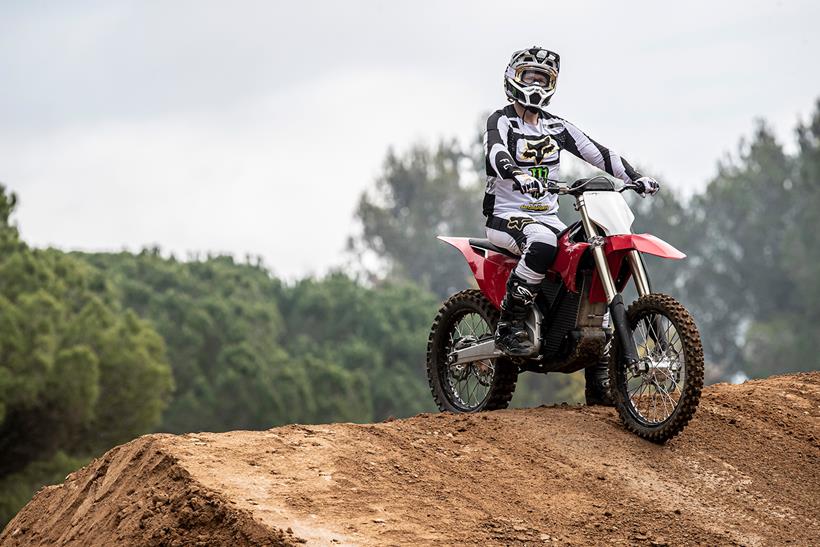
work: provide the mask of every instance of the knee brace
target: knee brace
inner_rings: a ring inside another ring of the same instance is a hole
[[[545,274],[547,270],[554,260],[557,252],[556,247],[548,243],[537,241],[530,243],[524,256],[524,262],[529,269],[541,275]]]

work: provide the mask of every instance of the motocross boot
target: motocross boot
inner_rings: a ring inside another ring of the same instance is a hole
[[[539,286],[529,284],[512,272],[508,280],[506,294],[501,305],[501,315],[496,329],[495,338],[496,347],[509,356],[530,356],[535,348],[525,323]]]
[[[608,359],[602,358],[597,364],[590,366],[585,369],[585,379],[586,383],[585,392],[585,398],[587,406],[614,406],[614,400],[611,393],[608,372]]]

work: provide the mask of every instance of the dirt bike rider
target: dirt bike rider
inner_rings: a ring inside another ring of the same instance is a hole
[[[487,216],[486,230],[489,241],[522,257],[510,276],[495,337],[497,347],[510,356],[530,355],[534,346],[524,322],[540,285],[557,252],[557,234],[566,227],[556,214],[558,209],[557,195],[546,192],[549,179],[559,179],[560,150],[565,150],[623,181],[639,185],[642,196],[655,194],[660,188],[656,180],[637,173],[627,161],[590,138],[570,123],[545,111],[555,91],[560,62],[558,53],[534,46],[514,53],[505,71],[504,84],[508,100],[513,103],[489,115],[485,137],[485,165],[488,179],[482,212]],[[587,404],[611,404],[606,384],[607,378],[606,364],[602,363],[595,367],[587,368]]]

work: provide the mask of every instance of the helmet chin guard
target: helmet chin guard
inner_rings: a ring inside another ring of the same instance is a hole
[[[510,61],[505,70],[504,83],[506,94],[510,101],[519,103],[528,110],[544,111],[555,91],[560,64],[560,56],[556,53],[537,46],[528,49],[517,51],[513,54]]]

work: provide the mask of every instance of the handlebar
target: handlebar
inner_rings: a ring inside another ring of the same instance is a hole
[[[548,186],[547,184],[546,191],[548,193],[562,193],[558,189],[558,184],[567,184],[562,181],[553,180],[548,178]],[[516,191],[521,191],[521,185],[517,181],[513,181],[512,185],[512,189]],[[557,183],[554,185],[549,184],[550,183]]]
[[[578,179],[572,183],[565,181],[554,179],[547,179],[546,193],[555,194],[561,195],[582,193],[583,191],[590,182],[597,181],[601,182],[604,181],[611,184],[611,180],[603,176],[597,176],[592,178]],[[638,190],[642,187],[634,183],[623,183],[622,187],[616,191],[621,193],[627,190]],[[520,191],[521,187],[517,181],[513,181],[513,190]]]

